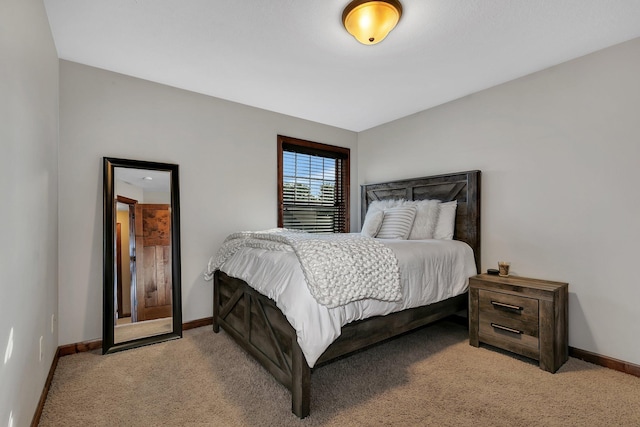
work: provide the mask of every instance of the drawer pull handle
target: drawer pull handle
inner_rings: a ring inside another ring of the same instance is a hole
[[[523,307],[518,306],[509,304],[503,303],[496,301],[491,301],[491,304],[500,308],[504,308],[514,310],[519,310],[517,311],[523,310]]]
[[[498,324],[492,323],[491,322],[491,326],[494,328],[499,329],[516,334],[522,334],[523,332],[519,330],[503,326]]]

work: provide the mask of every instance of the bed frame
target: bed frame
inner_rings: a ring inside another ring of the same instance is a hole
[[[272,300],[254,290],[243,281],[229,276],[218,270],[214,276],[213,319],[213,330],[217,333],[221,327],[279,381],[292,392],[292,412],[302,419],[310,413],[310,402],[311,370],[296,340],[296,332]],[[476,267],[480,267],[480,171],[465,172],[375,184],[363,185],[361,189],[363,222],[368,205],[375,200],[403,198],[409,200],[438,199],[444,201],[458,200],[454,239],[468,243],[475,252]],[[467,293],[433,304],[353,322],[344,326],[338,339],[332,343],[316,362],[316,368],[348,354],[433,322],[468,308]]]

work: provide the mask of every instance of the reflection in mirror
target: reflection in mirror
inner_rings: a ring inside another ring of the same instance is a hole
[[[103,331],[103,353],[115,351],[182,336],[180,297],[180,289],[178,169],[177,165],[104,158],[105,186],[105,271],[104,285],[105,303]]]

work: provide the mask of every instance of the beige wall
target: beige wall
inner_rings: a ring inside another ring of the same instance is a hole
[[[171,195],[170,191],[153,192],[151,191],[144,191],[144,199],[145,203],[150,204],[171,204]]]
[[[212,285],[201,277],[207,263],[229,233],[240,230],[272,228],[277,224],[276,193],[277,135],[281,134],[351,148],[353,162],[352,187],[357,189],[357,137],[355,133],[153,83],[66,61],[60,61],[60,195],[60,276],[60,345],[102,338],[102,181],[101,160],[103,156],[174,163],[179,164],[181,223],[183,321],[212,316]],[[352,216],[357,225],[357,190],[352,195]]]
[[[637,243],[640,239],[640,202],[637,172],[640,168],[640,39],[636,39],[458,100],[360,133],[358,137],[359,183],[365,183],[473,169],[482,169],[482,270],[496,266],[498,259],[511,260],[514,274],[570,282],[569,345],[640,365],[638,307],[640,288],[634,267],[638,262]]]
[[[3,0],[0,4],[0,170],[0,193],[1,199],[0,222],[3,226],[0,249],[0,426],[28,426],[32,419],[57,347],[58,335],[57,323],[51,331],[51,317],[57,315],[58,261],[57,255],[58,193],[58,60],[42,0]],[[40,361],[40,336],[42,340],[43,357]]]

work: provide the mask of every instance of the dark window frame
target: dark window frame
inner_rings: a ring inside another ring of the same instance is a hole
[[[337,159],[341,164],[337,171],[336,184],[341,187],[337,189],[337,196],[336,206],[340,205],[342,214],[344,217],[342,228],[334,232],[341,232],[348,233],[350,229],[350,149],[286,136],[277,135],[277,148],[278,162],[277,166],[278,180],[278,227],[283,227],[285,203],[284,202],[284,160],[283,155],[286,151],[323,157]]]

